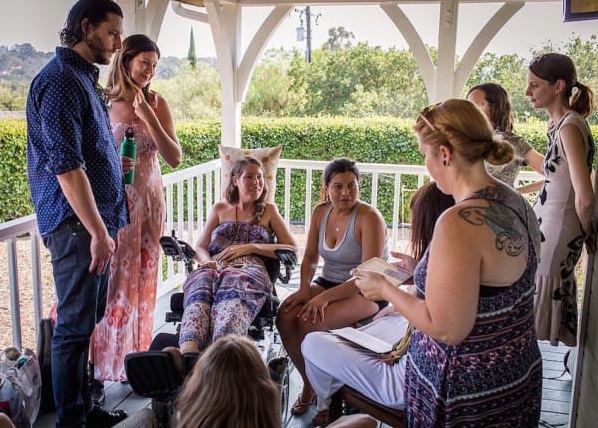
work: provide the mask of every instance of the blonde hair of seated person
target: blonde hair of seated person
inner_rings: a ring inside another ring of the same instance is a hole
[[[277,386],[271,379],[269,371],[261,357],[254,342],[247,337],[231,334],[219,338],[204,352],[195,365],[191,374],[187,379],[177,400],[177,408],[179,412],[178,428],[280,428],[280,394]]]

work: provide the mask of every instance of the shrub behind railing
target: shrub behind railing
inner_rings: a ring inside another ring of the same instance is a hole
[[[0,222],[3,222],[25,216],[33,213],[26,171],[26,124],[24,119],[2,119],[0,125]]]
[[[282,119],[244,118],[242,124],[242,145],[247,148],[283,146],[282,157],[286,159],[319,160],[330,160],[336,157],[347,156],[359,162],[422,165],[424,160],[418,149],[417,142],[412,130],[413,121],[389,118],[365,118],[361,119],[339,118],[304,118]],[[0,121],[0,174],[0,223],[33,213],[26,173],[26,125],[24,119],[5,119]],[[195,123],[177,123],[177,134],[183,148],[183,159],[180,169],[203,163],[218,158],[218,146],[221,136],[220,121],[199,121]],[[546,140],[545,123],[518,124],[516,131],[541,153],[545,152]],[[385,216],[392,206],[392,186],[382,185],[378,190],[379,207]],[[291,219],[301,221],[304,211],[302,199],[295,199]],[[293,195],[305,195],[305,181],[299,177],[293,181]],[[370,185],[366,177],[362,183],[364,199],[369,199]],[[593,137],[598,141],[598,126],[592,126]],[[173,172],[171,168],[161,162],[163,173]],[[283,186],[282,175],[279,170],[277,186]],[[312,190],[317,191],[321,183],[314,182]]]

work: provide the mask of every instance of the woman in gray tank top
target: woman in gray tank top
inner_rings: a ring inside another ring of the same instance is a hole
[[[300,289],[285,299],[278,312],[277,325],[284,346],[303,379],[304,387],[290,411],[296,415],[305,414],[315,400],[315,394],[305,374],[303,357],[301,353],[301,344],[306,334],[313,331],[322,331],[349,326],[360,320],[374,315],[386,302],[375,303],[364,298],[355,285],[350,273],[353,268],[372,257],[388,258],[388,249],[386,241],[386,225],[380,212],[371,205],[359,200],[359,172],[354,162],[344,157],[330,162],[324,170],[323,201],[315,209],[311,219],[305,251],[301,265]],[[321,257],[324,262],[321,275],[313,279]]]

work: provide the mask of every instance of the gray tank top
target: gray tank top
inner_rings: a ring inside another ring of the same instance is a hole
[[[326,245],[325,238],[326,225],[331,211],[333,207],[331,205],[324,215],[320,224],[318,249],[320,254],[324,261],[322,272],[322,277],[327,280],[332,282],[341,283],[351,278],[350,271],[362,262],[362,248],[360,243],[356,241],[354,233],[356,215],[360,205],[359,202],[354,205],[346,231],[340,242],[336,247],[331,249]]]

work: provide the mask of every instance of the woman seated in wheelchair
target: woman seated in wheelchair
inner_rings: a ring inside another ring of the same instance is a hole
[[[264,257],[276,258],[275,249],[297,250],[296,242],[274,204],[266,202],[267,190],[264,179],[264,171],[260,162],[252,157],[243,157],[236,161],[231,171],[231,180],[226,189],[225,200],[214,204],[195,247],[199,266],[188,277],[184,284],[184,311],[181,326],[179,344],[182,353],[198,353],[218,338],[230,333],[246,335],[251,323],[272,291],[273,286],[264,263]]]
[[[346,158],[332,160],[326,167],[323,176],[322,202],[314,210],[309,228],[305,252],[301,265],[300,284],[299,290],[285,299],[277,313],[277,326],[284,346],[303,379],[303,389],[290,411],[295,415],[307,413],[316,396],[305,374],[303,357],[301,353],[301,343],[307,333],[345,327],[377,313],[387,302],[372,302],[360,295],[349,271],[372,257],[386,257],[388,253],[386,242],[386,225],[380,212],[373,206],[359,200],[359,171],[354,161]],[[313,279],[321,256],[324,263],[321,275]]]

